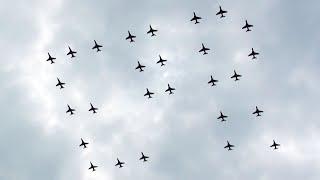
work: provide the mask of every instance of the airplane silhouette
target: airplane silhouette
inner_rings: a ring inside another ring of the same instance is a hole
[[[68,108],[69,109],[65,112],[68,113],[70,112],[70,116],[71,115],[75,114],[72,112],[76,110],[74,109],[72,109],[67,103]]]
[[[81,144],[79,145],[80,147],[83,146],[83,150],[84,149],[88,147],[86,145],[90,143],[84,142],[84,141],[81,137]]]
[[[60,86],[60,89],[64,88],[64,86],[62,86],[66,84],[62,82],[58,79],[60,78],[57,78],[58,82],[56,85],[56,86]]]
[[[164,59],[161,59],[163,58],[159,55],[160,60],[156,62],[158,63],[156,64],[161,63],[161,66],[164,66],[165,65],[164,62],[168,61]]]
[[[168,88],[164,91],[167,92],[169,91],[169,95],[171,94],[175,94],[171,91],[174,91],[176,89],[171,87],[170,86],[168,83]]]
[[[195,12],[193,12],[193,18],[189,21],[195,21],[195,24],[199,23],[198,20],[203,18],[196,16]]]
[[[121,165],[126,163],[122,162],[117,158],[117,164],[116,162],[115,166],[119,166],[119,168],[120,168],[124,167]]]
[[[145,71],[142,69],[146,67],[145,66],[140,64],[139,60],[138,62],[138,66],[134,69],[140,69],[140,72]]]
[[[203,55],[207,54],[209,53],[205,52],[211,49],[205,47],[203,43],[202,44],[202,48],[198,51],[200,52],[204,52]]]
[[[132,35],[131,35],[130,31],[128,31],[128,37],[127,35],[126,40],[130,39],[130,42],[136,42],[132,39],[135,38],[136,38],[136,36]]]
[[[246,29],[246,33],[247,32],[252,30],[249,28],[254,26],[250,24],[249,25],[246,19],[246,23],[242,28],[242,29]]]
[[[76,57],[74,54],[78,53],[76,51],[72,51],[70,47],[71,46],[68,46],[69,50],[69,53],[68,51],[67,55],[71,55],[71,59],[72,58]]]
[[[145,153],[141,152],[142,157],[138,160],[143,160],[143,162],[146,162],[149,157],[144,155],[144,154]]]
[[[99,49],[104,46],[97,44],[96,40],[94,40],[95,45],[94,45],[92,49],[97,49],[97,51],[96,52],[102,51]]]
[[[216,84],[215,83],[219,81],[214,79],[213,78],[211,74],[211,78],[209,82],[208,80],[208,84],[212,83],[211,87],[212,86],[215,86]]]
[[[95,112],[99,109],[95,107],[93,107],[92,103],[90,103],[91,109],[90,107],[89,111],[93,111],[93,113],[97,113]]]
[[[90,161],[90,165],[89,170],[92,169],[92,171],[95,171],[95,167],[96,168],[99,166],[94,166]]]
[[[221,15],[220,18],[226,17],[224,15],[224,13],[228,13],[226,12],[228,11],[222,10],[221,6],[219,6],[219,11],[215,14],[217,15]]]
[[[234,147],[234,145],[232,145],[228,142],[230,141],[227,141],[227,145],[223,148],[228,148],[228,151],[233,150],[232,147]]]
[[[262,116],[259,114],[264,112],[263,111],[258,109],[257,105],[256,108],[256,110],[251,114],[257,114],[257,116]]]
[[[256,55],[259,55],[259,53],[254,51],[253,47],[251,50],[251,53],[248,55],[249,57],[252,56],[252,59],[256,59]]]
[[[239,79],[239,77],[243,76],[238,74],[237,74],[235,70],[234,69],[234,75],[230,77],[232,78],[235,78],[235,81],[238,81]]]
[[[225,115],[223,115],[223,114],[220,110],[220,116],[216,119],[221,119],[221,122],[226,121],[225,118],[229,117]]]
[[[147,91],[148,92],[144,94],[144,96],[148,96],[148,98],[152,98],[151,94],[152,96],[154,93],[149,91],[147,87],[146,89]]]
[[[157,36],[153,33],[159,31],[157,30],[152,28],[150,24],[149,26],[150,30],[146,33],[148,34],[151,33],[151,36]]]
[[[276,147],[281,145],[279,144],[278,144],[274,141],[276,140],[273,140],[273,144],[269,147],[274,147],[274,150],[279,148]]]
[[[53,60],[57,59],[53,57],[49,54],[49,53],[48,51],[48,56],[49,56],[47,60],[45,61],[51,61],[51,64],[55,63]]]

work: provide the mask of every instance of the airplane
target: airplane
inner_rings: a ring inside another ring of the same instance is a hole
[[[281,145],[279,144],[278,144],[274,141],[276,140],[273,140],[273,144],[269,147],[274,147],[274,150],[279,148],[276,147]]]
[[[94,46],[92,49],[97,49],[97,52],[101,51],[100,48],[104,46],[97,44],[96,40],[94,40],[95,45]]]
[[[137,37],[133,35],[132,36],[129,30],[128,33],[129,34],[126,38],[126,40],[130,39],[130,42],[136,42],[132,39],[135,38]]]
[[[215,14],[217,15],[221,15],[220,18],[226,17],[224,15],[224,13],[228,13],[226,12],[228,11],[222,10],[221,6],[219,6],[219,11]]]
[[[94,107],[93,106],[90,102],[91,108],[90,107],[89,111],[93,111],[93,113],[96,113],[96,110],[98,110],[98,108]]]
[[[219,81],[214,79],[213,78],[211,74],[211,80],[209,82],[208,80],[208,84],[212,83],[212,87],[213,86],[217,85],[215,83]]]
[[[150,30],[146,33],[148,34],[151,33],[151,36],[157,36],[153,33],[159,31],[157,30],[152,28],[150,24],[149,26]]]
[[[204,52],[203,55],[207,54],[209,53],[205,52],[211,49],[205,47],[203,43],[202,44],[202,48],[198,51],[200,52]]]
[[[161,63],[161,66],[164,66],[165,65],[164,62],[168,61],[164,59],[161,59],[163,58],[159,55],[160,60],[156,62],[158,63],[156,64]]]
[[[66,84],[64,83],[63,83],[58,79],[60,78],[57,78],[58,82],[56,85],[56,86],[60,86],[60,89],[64,88],[64,86],[62,86]]]
[[[49,53],[48,51],[48,56],[49,56],[47,60],[45,61],[51,61],[51,64],[55,63],[53,60],[57,59],[53,57],[49,54]]]
[[[143,160],[143,162],[146,162],[149,157],[144,155],[144,154],[145,153],[141,152],[142,157],[138,160]]]
[[[256,59],[256,55],[259,55],[259,53],[254,51],[254,49],[252,47],[251,53],[248,55],[249,57],[252,56],[252,59]]]
[[[223,115],[223,114],[220,110],[220,116],[216,119],[221,119],[221,122],[226,121],[225,118],[229,117],[225,115]]]
[[[68,46],[69,50],[69,53],[68,51],[67,55],[71,55],[71,58],[76,57],[74,54],[78,53],[76,51],[72,51],[70,47],[71,46]]]
[[[228,151],[233,150],[232,147],[234,147],[234,145],[232,145],[228,142],[230,141],[227,141],[227,145],[223,148],[228,148]]]
[[[68,108],[68,111],[67,109],[66,113],[70,112],[70,116],[71,115],[75,114],[72,112],[76,110],[74,109],[73,109],[68,105],[67,104]]]
[[[196,16],[195,12],[193,12],[193,18],[189,21],[195,21],[195,24],[199,23],[198,20],[203,18]]]
[[[134,69],[140,69],[140,72],[145,71],[142,69],[146,67],[145,66],[140,64],[139,60],[138,62],[138,66]]]
[[[84,142],[84,141],[81,137],[81,144],[79,145],[80,147],[83,146],[83,150],[84,149],[88,147],[86,145],[90,143]]]
[[[169,91],[169,95],[171,94],[175,94],[171,91],[174,91],[176,89],[171,87],[170,86],[168,83],[168,88],[164,91],[167,92]]]
[[[246,22],[245,26],[242,27],[242,29],[246,29],[246,32],[251,31],[250,27],[254,27],[252,26],[254,25],[248,24],[247,19]]]
[[[263,112],[263,111],[258,109],[257,105],[256,108],[256,110],[251,114],[257,114],[257,116],[262,116],[259,114]]]
[[[153,92],[149,92],[148,88],[146,88],[147,91],[148,92],[144,94],[144,96],[148,96],[148,98],[152,98],[151,94],[152,96],[154,93]]]
[[[92,171],[95,171],[95,167],[96,168],[99,166],[94,166],[90,161],[90,165],[89,170],[92,169]]]
[[[120,168],[124,167],[121,165],[126,163],[122,162],[117,158],[117,164],[114,166],[119,166],[119,168]]]
[[[239,77],[243,76],[238,74],[237,74],[235,70],[234,69],[234,75],[230,77],[232,78],[235,78],[235,81],[238,81],[239,79]]]

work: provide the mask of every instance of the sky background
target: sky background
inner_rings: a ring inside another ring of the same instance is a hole
[[[120,0],[62,1],[19,0],[1,2],[0,11],[1,35],[0,82],[1,127],[0,132],[0,179],[13,180],[90,180],[115,179],[119,180],[136,179],[170,180],[183,179],[188,180],[201,179],[262,179],[302,179],[315,180],[320,178],[320,151],[319,94],[320,58],[319,47],[320,17],[318,1],[260,0],[218,1],[147,0],[130,1]],[[203,18],[197,26],[190,21],[194,11]],[[220,5],[229,12],[221,19],[215,15]],[[241,29],[246,20],[255,27],[248,33]],[[134,44],[125,40],[128,30],[137,37]],[[211,50],[204,56],[198,52],[202,42]],[[252,47],[260,54],[256,60],[247,57]],[[146,164],[138,160],[142,151],[151,158]],[[68,46],[78,52],[73,60],[67,56]],[[141,74],[135,69],[138,60],[147,67]],[[170,96],[164,92],[168,83],[177,90]],[[155,37],[146,34],[150,25],[159,31]],[[76,109],[75,116],[66,115],[67,104]],[[252,115],[256,105],[265,112],[260,117]],[[229,116],[225,123],[217,120],[220,111]],[[92,48],[94,44],[93,39],[103,46],[98,54]],[[211,75],[219,81],[215,87],[207,85]],[[149,100],[143,96],[147,88],[156,94]],[[97,114],[88,113],[90,102],[99,109]],[[168,62],[162,67],[156,63],[159,54]],[[227,140],[236,146],[232,152],[224,149]],[[115,167],[116,157],[127,164],[121,169]],[[233,70],[242,75],[241,81],[232,81]],[[275,151],[269,147],[274,139],[282,145]],[[67,85],[61,90],[55,86],[58,78]],[[86,149],[79,148],[81,138],[90,143]],[[57,58],[55,64],[47,63],[48,53]],[[99,166],[95,172],[89,171],[90,161]]]

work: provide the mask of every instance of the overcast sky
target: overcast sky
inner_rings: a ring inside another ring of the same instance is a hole
[[[320,17],[318,1],[260,0],[219,1],[151,0],[128,1],[123,0],[87,1],[82,0],[66,1],[18,0],[1,2],[0,11],[1,34],[0,83],[1,128],[0,133],[0,179],[13,180],[94,180],[111,179],[115,180],[144,179],[162,180],[227,179],[235,180],[242,179],[302,179],[315,180],[320,178],[320,150],[319,95],[320,58],[319,47]],[[220,5],[229,12],[221,19],[215,15]],[[134,44],[125,40],[128,30],[137,37]],[[246,20],[255,26],[247,33],[241,29]],[[194,11],[202,18],[199,24],[190,23]],[[205,56],[198,52],[202,43],[211,49]],[[158,31],[155,37],[146,34],[150,24]],[[93,40],[104,46],[99,53],[91,49],[94,44]],[[255,61],[248,57],[252,48],[260,53]],[[260,118],[252,115],[256,105],[264,112]],[[225,123],[217,120],[220,111],[229,116]],[[156,65],[159,55],[168,60],[165,66]],[[215,87],[207,85],[211,75],[219,81]],[[90,102],[99,109],[97,114],[88,113]],[[68,46],[77,52],[75,59],[67,56]],[[172,95],[165,93],[168,83],[177,90]],[[273,139],[282,145],[277,151],[270,148]],[[145,163],[139,161],[141,151],[151,158]],[[74,116],[66,114],[67,104],[76,109]],[[145,71],[141,73],[136,70],[137,61],[146,66]],[[242,75],[240,81],[232,81],[233,70]],[[81,138],[90,143],[87,149],[79,148]],[[55,86],[58,78],[67,85],[61,90]],[[55,64],[47,63],[48,53],[57,58]],[[224,150],[227,140],[235,146],[233,151]],[[121,169],[114,166],[117,158],[126,163]],[[152,99],[144,97],[147,88],[155,93]],[[90,161],[99,168],[94,172],[89,171]]]

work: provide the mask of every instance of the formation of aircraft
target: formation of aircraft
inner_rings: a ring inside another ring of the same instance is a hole
[[[65,112],[68,113],[70,112],[70,116],[71,115],[75,114],[72,112],[76,110],[74,109],[72,109],[68,104],[67,107],[68,105],[68,110]]]
[[[205,52],[211,49],[205,47],[203,43],[202,42],[202,47],[199,51],[199,52],[203,52],[203,56],[204,55],[209,53]]]
[[[159,30],[153,29],[151,25],[149,25],[149,29],[150,28],[148,32],[147,33],[147,34],[151,33],[151,36],[156,36],[156,34],[153,34]]]
[[[249,57],[252,56],[252,59],[256,59],[256,55],[259,55],[259,53],[254,51],[253,47],[251,50],[251,53],[248,55]]]
[[[255,116],[262,116],[259,114],[264,112],[263,111],[258,109],[257,105],[256,108],[256,110],[251,114],[258,114]]]
[[[213,78],[212,74],[211,77],[210,81],[208,81],[208,84],[212,83],[211,84],[211,86],[215,86],[216,84],[215,83],[219,81],[214,79]]]
[[[237,74],[235,70],[234,69],[234,75],[230,77],[232,78],[235,78],[235,81],[241,80],[238,78],[242,76],[242,75]]]
[[[132,36],[129,30],[128,32],[128,37],[127,35],[126,40],[130,39],[130,42],[135,42],[133,39],[137,37],[133,35]]]
[[[56,86],[60,86],[60,89],[64,88],[65,83],[61,82],[59,78],[57,78],[58,82],[56,85]]]
[[[145,153],[141,152],[142,157],[138,160],[143,160],[143,162],[146,162],[149,157],[144,155],[144,154]]]
[[[71,55],[71,58],[77,57],[73,54],[75,54],[78,52],[72,50],[70,47],[71,46],[68,46],[69,50],[69,53],[68,51],[67,55]]]
[[[49,56],[47,60],[45,61],[51,61],[51,64],[56,63],[53,61],[57,58],[52,57],[48,51],[48,56]]]
[[[233,149],[234,145],[232,145],[228,142],[230,141],[227,141],[227,145],[223,148],[228,148],[228,151],[233,150],[232,147]]]
[[[197,16],[195,12],[193,12],[193,18],[189,21],[195,21],[195,24],[198,24],[200,22],[197,20],[203,19],[201,17]]]
[[[172,92],[176,89],[171,87],[170,86],[168,83],[168,88],[164,91],[167,92],[169,91],[169,95],[172,94],[174,93]]]
[[[85,142],[81,137],[81,144],[79,145],[80,147],[83,146],[83,150],[84,149],[88,147],[86,145],[90,143]]]
[[[95,45],[91,48],[94,49],[96,49],[96,52],[102,51],[99,49],[104,46],[97,44],[96,40],[94,40]]]
[[[126,163],[122,162],[117,158],[117,164],[116,162],[115,166],[119,166],[119,168],[122,168],[124,166],[122,165]]]
[[[95,168],[99,167],[94,165],[90,162],[90,165],[89,170],[92,169],[92,171],[95,171]]]
[[[219,6],[219,10],[216,14],[216,15],[220,15],[220,18],[226,17],[223,15],[228,12],[224,10],[222,10],[221,6]]]
[[[248,32],[252,30],[250,28],[254,26],[250,24],[246,21],[248,20],[244,21],[246,22],[244,26],[243,25],[242,29],[246,29],[246,32]]]
[[[146,89],[147,91],[144,95],[144,96],[148,96],[148,98],[152,98],[151,94],[152,96],[154,93],[149,91],[147,87]]]
[[[190,21],[197,25],[203,17],[198,16],[193,11],[193,16]],[[215,14],[221,18],[227,17],[224,15],[229,12],[225,10],[224,11],[220,5],[219,7],[219,11]],[[159,31],[153,28],[149,24],[149,29],[146,33],[151,35],[151,37],[157,35],[155,33]],[[98,44],[96,40],[94,40],[94,46],[91,48],[97,52],[101,51],[102,45]],[[199,51],[199,53],[203,53],[205,56],[211,48],[207,48],[202,42],[202,47]],[[136,36],[131,34],[128,30],[128,36],[124,39],[130,41],[130,43],[135,41]],[[259,53],[255,51],[251,47],[251,53],[247,55],[253,59],[256,59]],[[246,19],[245,24],[242,28],[249,32],[253,26],[251,23],[250,25]],[[169,92],[169,95],[174,94],[175,88],[171,87],[168,83],[165,92]],[[74,55],[78,52],[72,50],[68,45],[69,52],[66,54],[72,58],[77,57]],[[210,85],[215,87],[218,80],[214,79],[211,74],[208,84],[212,84]],[[256,110],[252,114],[257,116],[261,116],[264,111],[260,110],[256,105]],[[161,64],[161,66],[165,66],[166,59],[163,59],[159,54],[159,59],[156,64]],[[140,72],[144,71],[145,66],[138,61],[138,65],[135,69],[140,71]],[[227,115],[224,115],[220,110],[220,116],[216,118],[222,121],[220,122],[226,121]],[[55,63],[56,58],[51,56],[48,51],[48,59],[45,60],[49,62],[50,60],[51,64]],[[240,80],[239,78],[243,75],[237,74],[234,69],[234,75],[230,77],[236,81]],[[145,156],[143,152],[141,152],[141,157],[138,159],[144,162],[148,161],[149,156]],[[143,95],[148,97],[149,100],[155,93],[150,91],[146,87],[147,92]],[[68,114],[73,115],[76,110],[72,108],[67,104],[68,108],[66,112]],[[81,137],[81,143],[79,146],[85,149],[89,143],[84,141]],[[117,157],[117,162],[114,166],[119,166],[121,169],[126,162],[121,162]],[[66,83],[61,82],[59,78],[57,78],[58,82],[55,86],[59,86],[61,90]],[[94,107],[91,102],[89,111],[92,111],[93,113],[97,113],[98,108]],[[273,144],[270,146],[277,150],[280,145],[273,140]],[[223,147],[226,148],[230,151],[234,146],[227,141],[227,145]],[[98,166],[93,165],[90,160],[90,165],[89,170],[95,171]]]
[[[93,111],[93,113],[97,113],[95,112],[99,109],[95,107],[91,104],[93,103],[90,103],[90,107],[91,106],[89,110],[89,111]]]
[[[221,122],[226,121],[225,118],[229,117],[225,115],[220,111],[220,116],[216,119],[221,119]]]
[[[161,63],[161,66],[164,66],[165,65],[164,62],[168,61],[164,59],[163,60],[160,54],[159,56],[159,61],[158,59],[157,64],[160,63]]]
[[[280,144],[276,143],[275,140],[273,140],[273,144],[269,147],[274,147],[274,150],[277,149],[279,148],[276,146],[280,146]]]
[[[139,60],[138,62],[138,66],[134,69],[140,69],[140,72],[145,71],[142,69],[146,67],[145,66],[140,64]]]

